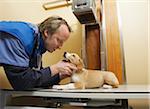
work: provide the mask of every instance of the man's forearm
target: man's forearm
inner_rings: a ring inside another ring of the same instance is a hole
[[[53,76],[51,76],[51,71],[49,67],[41,69],[42,70],[34,70],[30,68],[23,67],[19,67],[7,65],[5,65],[3,66],[6,74],[12,86],[15,90],[24,90],[33,88],[38,87],[48,87],[54,84],[58,84],[59,80],[60,82],[59,75],[57,74]]]

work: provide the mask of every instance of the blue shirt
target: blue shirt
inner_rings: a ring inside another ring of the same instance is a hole
[[[2,65],[8,78],[8,79],[15,90],[24,90],[36,87],[49,87],[50,85],[57,84],[59,81],[59,75],[55,75],[54,77],[51,77],[51,72],[50,67],[44,68],[43,69],[41,65],[40,68],[42,69],[37,70],[33,69],[39,67],[39,63],[41,63],[39,59],[39,56],[43,56],[41,55],[46,51],[44,47],[43,40],[38,31],[38,27],[32,24],[23,22],[9,22],[3,21],[0,24],[0,65]]]

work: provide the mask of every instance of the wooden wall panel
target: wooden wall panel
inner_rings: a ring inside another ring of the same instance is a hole
[[[118,22],[118,18],[117,13],[116,4],[115,0],[111,1],[112,0],[103,0],[104,4],[103,8],[104,8],[105,25],[106,29],[105,32],[106,30],[106,53],[107,53],[106,57],[107,63],[106,61],[107,65],[107,70],[112,71],[116,74],[121,84],[122,83],[124,82],[123,72],[124,74],[123,69],[123,59],[122,57],[123,55],[121,51],[122,47],[121,49],[121,42],[119,29]]]
[[[85,40],[86,52],[86,56],[87,68],[92,69],[101,69],[101,65],[100,54],[100,32],[99,25],[97,24],[95,25],[87,25],[85,26],[86,34]]]

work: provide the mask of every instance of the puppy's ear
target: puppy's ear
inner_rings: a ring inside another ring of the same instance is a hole
[[[83,70],[82,69],[84,66],[83,62],[80,58],[79,60],[79,64],[77,65],[77,69],[79,70]]]

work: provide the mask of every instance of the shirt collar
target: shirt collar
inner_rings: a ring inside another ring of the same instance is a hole
[[[40,41],[39,45],[39,49],[41,54],[45,53],[46,52],[46,48],[44,46],[44,42],[41,34],[40,33],[40,38],[39,43]]]

